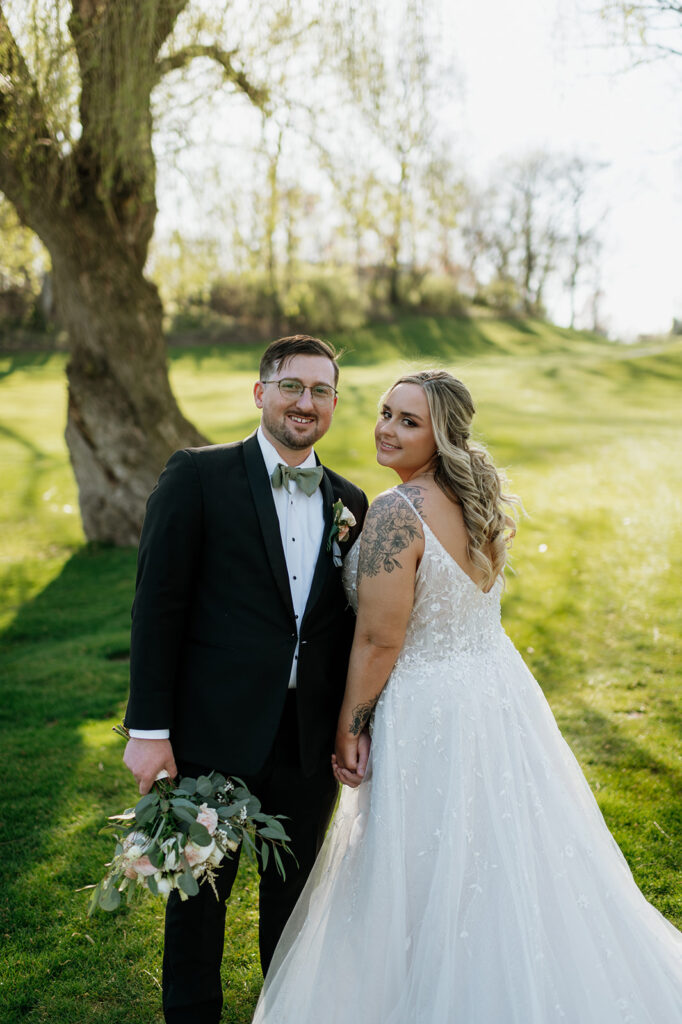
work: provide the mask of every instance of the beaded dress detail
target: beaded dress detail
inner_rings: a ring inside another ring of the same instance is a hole
[[[574,757],[560,733],[544,695],[504,631],[500,619],[501,579],[484,594],[457,564],[422,519],[425,545],[415,584],[415,599],[403,647],[375,710],[371,755],[366,781],[357,789],[344,788],[337,813],[311,876],[280,941],[254,1017],[254,1024],[460,1024],[673,1024],[682,1021],[682,936],[642,896]],[[357,607],[358,540],[345,559],[343,579],[350,603]]]

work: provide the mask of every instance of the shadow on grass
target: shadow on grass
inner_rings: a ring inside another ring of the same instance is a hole
[[[247,345],[225,345],[209,344],[168,350],[167,356],[170,367],[177,363],[193,363],[196,369],[204,369],[212,362],[224,363],[231,372],[252,372],[257,378],[260,358],[267,344],[260,342]]]
[[[110,730],[121,718],[128,687],[129,615],[135,576],[135,551],[87,545],[66,562],[59,576],[21,610],[0,639],[2,662],[0,690],[0,760],[3,796],[0,818],[0,934],[4,935],[0,980],[3,989],[0,1024],[67,1021],[71,1024],[161,1024],[159,988],[164,905],[153,897],[111,915],[99,913],[89,921],[86,917],[88,894],[76,891],[100,877],[113,850],[111,837],[97,835],[107,817],[136,801],[135,784],[121,763],[123,744]],[[226,1020],[248,1023],[261,981],[252,906],[257,886],[247,872],[238,883],[229,915],[235,934],[227,936],[230,975],[226,980]]]
[[[85,919],[87,896],[75,891],[101,872],[110,844],[97,839],[97,831],[121,799],[120,749],[89,750],[83,740],[89,721],[117,721],[127,688],[127,666],[107,656],[126,648],[135,559],[135,551],[85,547],[67,561],[60,574],[36,598],[24,605],[2,637],[2,693],[0,723],[3,796],[0,830],[0,929],[5,936],[3,999],[7,1021],[153,1021],[133,1007],[141,986],[133,963],[128,970],[120,963],[125,954],[120,922],[108,920],[90,928]],[[112,961],[122,972],[115,981],[102,968],[107,944],[121,943],[112,950]],[[127,988],[125,1011],[116,1009],[118,988]]]
[[[42,351],[20,352],[14,352],[9,355],[0,351],[0,361],[8,360],[8,365],[4,368],[0,368],[0,380],[5,377],[9,376],[16,371],[28,367],[32,368],[45,365],[54,359],[57,358],[63,361],[66,356],[62,353],[56,353],[52,350],[46,350]]]

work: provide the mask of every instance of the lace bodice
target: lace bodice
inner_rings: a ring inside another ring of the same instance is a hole
[[[484,653],[495,647],[505,635],[501,626],[500,601],[502,582],[500,577],[488,594],[481,591],[447,551],[401,490],[395,489],[420,519],[425,539],[424,553],[416,573],[414,602],[400,659],[411,653],[428,651],[431,658],[437,651],[442,658],[455,657],[463,652]],[[351,606],[357,611],[357,575],[361,538],[358,539],[345,559],[342,576],[343,584]]]

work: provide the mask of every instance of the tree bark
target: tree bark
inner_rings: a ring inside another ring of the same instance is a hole
[[[166,459],[175,448],[206,443],[199,431],[183,416],[170,389],[162,324],[162,306],[156,289],[123,252],[91,237],[91,244],[75,256],[68,240],[51,251],[59,313],[70,339],[70,359],[67,367],[68,389],[68,414],[65,434],[77,483],[84,530],[88,539],[120,545],[136,545],[147,498]]]
[[[176,448],[205,443],[205,437],[181,414],[169,385],[162,325],[162,308],[157,290],[144,276],[144,267],[157,211],[150,97],[154,86],[166,71],[186,66],[195,57],[207,55],[221,64],[225,77],[260,107],[267,102],[267,89],[255,85],[235,63],[236,55],[211,44],[193,44],[165,57],[158,56],[187,0],[72,0],[68,27],[80,72],[80,135],[66,146],[49,113],[55,95],[43,95],[15,38],[0,1],[0,187],[14,205],[22,222],[36,232],[51,253],[57,309],[69,337],[67,442],[78,486],[84,530],[88,539],[122,545],[137,543],[147,497],[168,455]]]

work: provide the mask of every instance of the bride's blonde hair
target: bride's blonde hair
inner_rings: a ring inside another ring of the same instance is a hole
[[[427,370],[400,377],[391,388],[403,383],[414,384],[422,388],[426,395],[437,449],[433,463],[434,479],[438,486],[461,506],[468,537],[467,550],[470,560],[481,573],[480,588],[487,591],[504,568],[510,542],[515,533],[515,520],[509,512],[520,502],[515,496],[503,493],[504,475],[496,469],[483,445],[470,440],[470,429],[475,410],[471,394],[463,383],[444,370]]]

